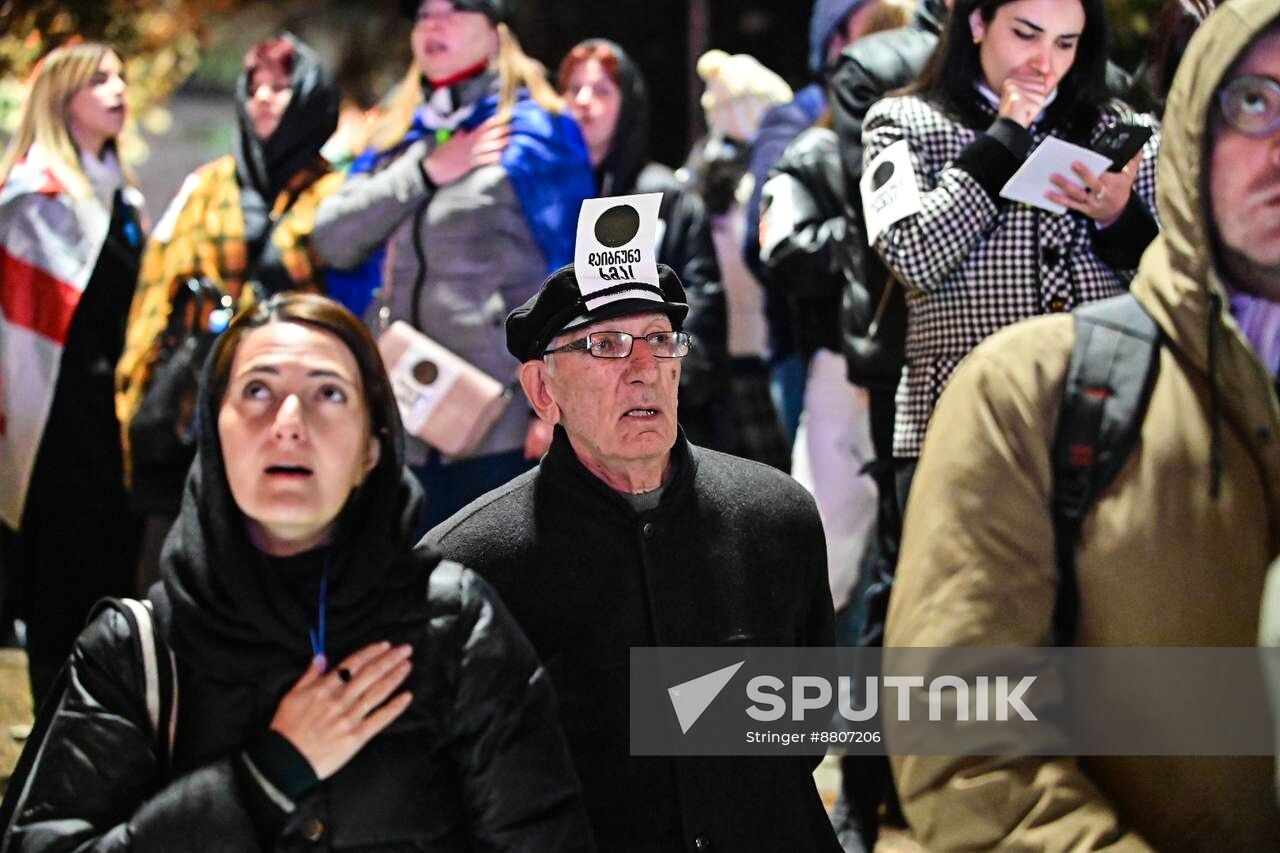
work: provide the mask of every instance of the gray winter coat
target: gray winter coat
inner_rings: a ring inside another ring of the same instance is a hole
[[[430,190],[421,167],[422,160],[438,143],[429,137],[408,147],[405,152],[378,173],[354,175],[318,209],[313,237],[315,249],[327,265],[345,269],[360,263],[385,240],[388,246],[386,283],[377,303],[390,308],[390,319],[408,322],[445,347],[503,383],[514,384],[519,362],[506,351],[504,323],[507,313],[534,294],[545,276],[547,263],[525,219],[517,197],[500,164],[475,169],[454,183]],[[514,394],[503,415],[475,453],[486,455],[522,448],[530,418],[522,395]],[[409,461],[415,465],[425,461],[427,446],[410,437]]]

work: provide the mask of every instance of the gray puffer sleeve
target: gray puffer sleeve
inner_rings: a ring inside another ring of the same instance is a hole
[[[393,162],[377,173],[351,175],[340,188],[321,203],[317,211],[312,240],[314,248],[326,265],[342,269],[350,268],[364,261],[375,248],[382,244],[401,223],[431,197],[434,192],[423,171],[422,162],[429,149],[426,140],[411,145]]]

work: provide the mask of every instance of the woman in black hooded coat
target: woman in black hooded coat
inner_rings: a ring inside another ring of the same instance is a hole
[[[348,312],[321,296],[291,293],[277,296],[240,316],[220,338],[206,366],[199,407],[200,452],[186,484],[183,508],[164,549],[162,581],[150,591],[161,672],[171,660],[176,682],[147,677],[147,619],[130,619],[121,607],[103,607],[79,638],[54,701],[44,708],[0,809],[0,851],[239,851],[304,849],[313,844],[359,851],[590,850],[592,845],[575,775],[555,717],[550,683],[523,634],[483,580],[412,539],[423,494],[403,462],[403,433],[392,390],[369,332]]]
[[[674,269],[683,285],[691,307],[683,328],[694,336],[694,349],[683,362],[679,401],[679,420],[690,442],[717,450],[732,452],[731,427],[727,418],[728,369],[726,309],[709,218],[699,194],[680,182],[669,167],[648,160],[649,102],[646,83],[638,66],[618,44],[605,39],[589,39],[574,46],[561,62],[557,77],[557,85],[584,134],[595,173],[597,193],[600,197],[663,192],[656,259]]]
[[[337,127],[340,97],[337,86],[315,52],[289,34],[266,39],[248,50],[236,90],[236,132],[232,153],[200,167],[188,177],[147,242],[129,316],[125,346],[116,368],[116,410],[120,420],[133,508],[147,518],[138,588],[145,589],[156,577],[160,545],[179,509],[183,482],[195,448],[178,446],[175,437],[190,434],[189,412],[182,407],[143,402],[153,385],[163,393],[169,384],[164,375],[166,339],[184,340],[192,323],[185,306],[190,278],[203,278],[209,286],[204,293],[240,305],[285,290],[327,293],[325,271],[312,246],[312,230],[318,204],[341,185],[343,176],[333,172],[319,151]]]

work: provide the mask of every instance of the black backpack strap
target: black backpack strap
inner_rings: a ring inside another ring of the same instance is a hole
[[[1051,502],[1060,585],[1054,611],[1054,642],[1061,647],[1074,644],[1079,606],[1075,567],[1075,551],[1086,511],[1117,474],[1137,442],[1157,372],[1160,331],[1154,320],[1132,294],[1128,293],[1107,300],[1082,306],[1074,311],[1076,333],[1052,453],[1053,477]]]
[[[151,602],[128,599],[107,598],[99,601],[90,612],[86,624],[93,622],[104,609],[114,609],[127,621],[143,669],[145,705],[156,742],[157,755],[162,773],[167,776],[170,770],[176,725],[178,683],[175,658],[157,629]],[[13,772],[7,793],[0,807],[0,853],[7,853],[10,847],[10,831],[15,818],[24,805],[33,770],[45,748],[49,730],[63,704],[69,677],[69,663],[64,663],[49,693],[42,701],[26,745]]]
[[[117,609],[129,619],[131,629],[143,667],[145,698],[148,714],[156,741],[157,752],[162,770],[167,776],[170,767],[176,730],[177,684],[175,658],[160,635],[155,619],[151,600],[109,599],[109,604]]]

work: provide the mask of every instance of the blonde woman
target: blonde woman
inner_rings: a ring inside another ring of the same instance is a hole
[[[142,200],[117,152],[116,140],[126,116],[126,88],[120,56],[104,45],[86,43],[54,50],[40,63],[17,130],[0,164],[0,418],[0,510],[10,577],[17,581],[17,614],[26,620],[28,657],[33,695],[37,703],[55,678],[94,600],[131,591],[139,528],[125,501],[118,425],[113,406],[113,370],[123,345],[125,323],[136,280],[143,237],[138,210]]]
[[[519,364],[506,350],[504,323],[507,313],[534,294],[547,273],[572,260],[574,229],[581,200],[594,195],[594,181],[586,145],[579,130],[537,63],[524,54],[509,26],[512,0],[405,0],[400,8],[415,21],[410,39],[415,61],[368,152],[358,159],[346,184],[319,207],[314,235],[315,248],[331,267],[349,268],[361,263],[381,292],[377,306],[386,320],[404,320],[503,384],[513,384]],[[526,405],[515,394],[502,416],[469,458],[449,458],[411,438],[408,459],[428,493],[422,531],[532,465],[523,452],[532,421]]]

